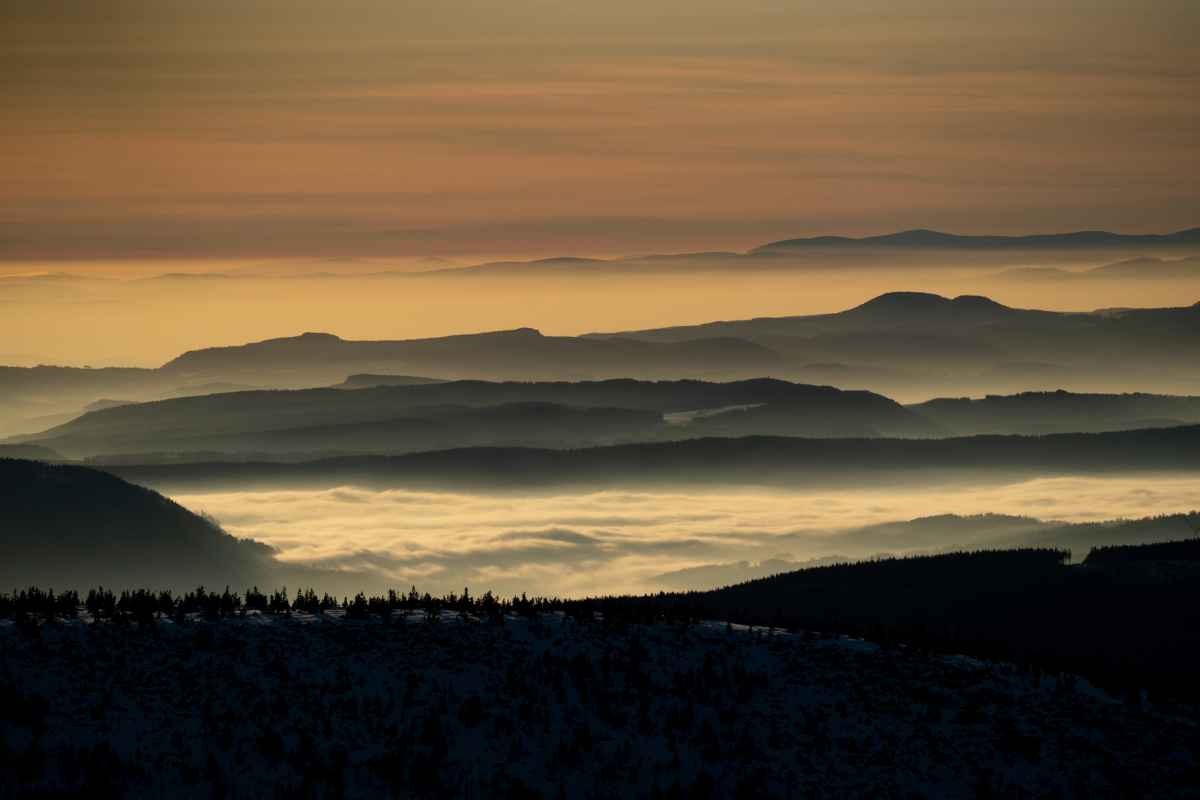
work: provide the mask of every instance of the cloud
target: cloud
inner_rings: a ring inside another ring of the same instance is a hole
[[[981,487],[937,487],[902,492],[864,489],[798,493],[752,491],[680,492],[605,491],[559,495],[493,495],[396,490],[376,491],[349,486],[332,489],[216,493],[174,496],[185,507],[213,514],[229,532],[273,545],[286,563],[361,573],[365,584],[380,588],[416,584],[423,590],[491,589],[505,593],[575,594],[654,590],[697,580],[718,583],[731,576],[747,576],[782,565],[833,556],[866,557],[886,548],[890,553],[971,544],[974,534],[968,524],[935,542],[926,534],[855,537],[852,532],[864,526],[937,514],[1003,513],[1072,522],[1138,517],[1192,510],[1200,497],[1200,479],[1181,475],[1152,478],[1046,478],[1008,485]]]

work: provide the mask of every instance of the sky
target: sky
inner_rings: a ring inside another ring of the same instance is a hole
[[[1200,7],[1194,0],[993,2],[980,0],[786,0],[479,0],[314,2],[310,0],[108,0],[0,0],[0,261],[346,256],[480,260],[495,257],[741,249],[788,236],[873,233],[928,226],[968,233],[1045,232],[1089,228],[1158,233],[1190,227],[1200,219],[1200,60],[1194,54]]]

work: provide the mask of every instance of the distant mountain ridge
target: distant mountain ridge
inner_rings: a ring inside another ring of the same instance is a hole
[[[1110,392],[1132,386],[1163,394],[1200,394],[1200,303],[1180,307],[1061,312],[1015,308],[977,294],[948,297],[923,292],[901,291],[882,294],[848,310],[832,313],[722,321],[658,328],[550,337],[530,327],[419,339],[358,341],[318,332],[185,352],[157,369],[0,368],[0,424],[20,415],[22,424],[10,433],[40,430],[75,416],[89,403],[105,397],[144,401],[161,397],[222,392],[255,386],[276,388],[343,387],[453,380],[526,381],[589,381],[621,378],[732,381],[768,376],[806,384],[833,384],[912,400],[937,396],[1065,388],[1073,391]]]
[[[613,442],[687,438],[708,435],[787,434],[816,436],[937,435],[937,426],[882,395],[766,379],[720,383],[696,381],[639,381],[623,379],[585,382],[508,382],[460,381],[376,386],[358,389],[331,388],[242,392],[118,406],[92,412],[38,435],[17,437],[17,443],[35,443],[75,457],[157,452],[408,452],[462,446],[513,444],[572,447]],[[682,428],[665,423],[664,412],[757,407],[717,414]]]
[[[1022,267],[1009,269],[998,273],[995,277],[1005,279],[1048,281],[1078,281],[1190,279],[1200,278],[1200,256],[1192,256],[1170,259],[1144,256],[1126,259],[1083,270],[1070,270],[1053,267]]]
[[[945,398],[904,406],[883,395],[764,378],[734,382],[609,380],[576,382],[400,381],[394,385],[375,376],[361,388],[251,391],[114,406],[98,410],[38,434],[14,437],[6,447],[40,447],[54,456],[128,462],[140,453],[150,460],[198,461],[222,455],[303,461],[324,454],[394,454],[459,447],[501,446],[574,447],[715,437],[792,436],[812,438],[943,437],[995,434],[1091,433],[1200,424],[1200,396],[1034,392],[979,398]]]
[[[349,372],[367,372],[361,366],[403,363],[420,374],[451,372],[453,376],[478,375],[538,376],[572,374],[582,377],[653,376],[678,377],[716,371],[751,372],[771,369],[779,363],[778,355],[762,345],[730,337],[714,337],[674,343],[600,341],[568,336],[546,336],[529,327],[502,331],[408,340],[351,341],[326,333],[310,333],[235,346],[207,348],[187,352],[163,365],[162,371],[188,377],[259,371],[265,368],[316,373],[334,364],[343,380]]]
[[[532,489],[567,487],[635,487],[700,485],[785,487],[791,489],[844,486],[848,480],[863,486],[927,484],[931,481],[980,481],[1032,477],[1163,472],[1195,472],[1200,469],[1200,425],[1175,428],[1040,436],[979,436],[939,439],[814,439],[775,437],[706,438],[564,450],[528,448],[469,448],[389,456],[357,456],[296,463],[208,463],[102,467],[127,480],[165,490],[230,487],[244,490],[254,486],[336,486],[346,482],[369,487],[411,487],[483,490]]]
[[[669,267],[675,264],[692,264],[702,268],[749,261],[762,261],[781,256],[825,253],[833,255],[868,254],[872,252],[954,251],[961,250],[977,252],[1097,250],[1140,247],[1173,249],[1179,247],[1200,246],[1200,226],[1163,234],[1127,234],[1101,230],[1090,230],[1045,234],[989,235],[958,234],[923,228],[862,237],[825,235],[777,240],[743,251],[720,251],[661,253],[615,258],[592,258],[567,255],[529,260],[507,260],[433,270],[422,273],[395,273],[399,275],[417,274],[453,276],[486,275],[550,275],[573,271],[586,272],[633,269],[641,267]]]
[[[751,254],[765,254],[801,248],[944,248],[967,249],[1050,249],[1111,246],[1118,245],[1200,245],[1200,226],[1165,234],[1122,234],[1099,230],[1091,230],[1052,234],[1014,235],[960,235],[925,229],[914,229],[888,234],[855,238],[836,236],[823,236],[780,240],[752,249]]]
[[[960,398],[940,398],[908,407],[946,430],[962,434],[1039,434],[1085,430],[1094,431],[1176,426],[1200,423],[1200,397],[1154,395],[1143,393],[1111,394],[1076,394],[1059,391],[1055,392],[1029,392],[1004,396],[990,395],[982,399]]]

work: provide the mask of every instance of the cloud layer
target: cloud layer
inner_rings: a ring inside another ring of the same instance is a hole
[[[1200,506],[1200,479],[1164,476],[1158,479],[1088,478],[1039,479],[1009,486],[934,489],[901,493],[847,490],[805,494],[750,492],[678,493],[605,492],[545,496],[373,491],[358,488],[179,495],[172,498],[189,508],[213,514],[229,532],[273,545],[286,562],[361,572],[374,587],[416,585],[439,592],[469,585],[474,592],[489,588],[504,593],[581,594],[652,590],[662,586],[656,575],[711,564],[779,558],[802,560],[833,555],[862,556],[851,540],[829,535],[870,524],[937,514],[1001,513],[1077,522],[1188,511]],[[965,529],[946,545],[971,543],[971,530]],[[903,551],[907,543],[897,540],[892,550]]]

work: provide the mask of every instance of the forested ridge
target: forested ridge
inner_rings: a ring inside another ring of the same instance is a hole
[[[435,620],[443,615],[502,624],[507,617],[561,612],[584,624],[608,625],[670,623],[689,624],[715,620],[785,630],[861,637],[878,643],[1013,662],[1039,669],[1079,673],[1118,691],[1152,690],[1159,698],[1200,700],[1191,677],[1195,658],[1200,657],[1200,539],[1164,544],[1096,548],[1081,565],[1069,565],[1070,551],[1050,548],[1022,548],[881,559],[798,570],[710,591],[570,599],[520,596],[501,599],[490,592],[435,595],[410,590],[338,598],[309,589],[213,591],[202,588],[179,594],[164,590],[95,588],[83,595],[33,587],[0,595],[0,618],[14,619],[26,627],[78,618],[83,613],[92,623],[147,624],[163,619],[185,624],[192,618],[222,619],[261,614],[274,615],[338,613],[346,619],[378,619],[386,622],[415,613]],[[1173,564],[1170,570],[1129,569],[1130,564]]]

